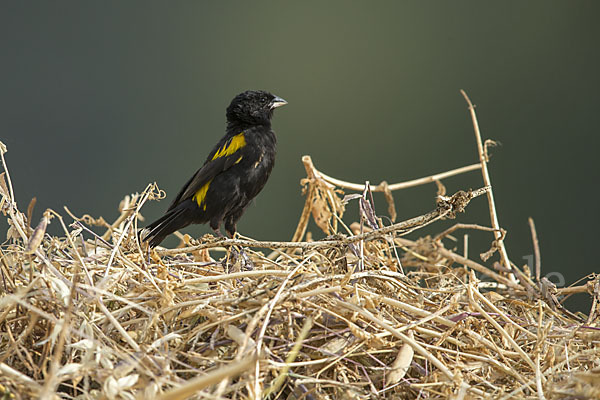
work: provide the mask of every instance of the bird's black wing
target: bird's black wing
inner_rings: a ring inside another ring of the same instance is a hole
[[[167,210],[170,211],[183,201],[193,197],[200,189],[215,178],[219,174],[242,160],[242,151],[246,144],[244,131],[234,136],[224,137],[210,153],[205,163],[188,181],[182,188]]]

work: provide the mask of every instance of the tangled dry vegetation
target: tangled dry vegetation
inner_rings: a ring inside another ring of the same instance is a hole
[[[0,248],[0,398],[152,399],[219,398],[245,399],[488,398],[600,398],[600,334],[598,322],[599,279],[593,276],[582,286],[558,289],[541,277],[538,255],[538,265],[520,268],[510,263],[497,220],[487,170],[486,145],[481,143],[473,108],[469,103],[478,142],[480,163],[410,182],[372,187],[339,181],[318,171],[307,156],[303,159],[308,177],[303,181],[306,203],[292,242],[259,242],[243,237],[219,241],[209,236],[197,241],[183,235],[180,248],[151,251],[141,248],[136,233],[139,211],[146,201],[164,196],[154,184],[142,193],[126,197],[120,206],[121,215],[112,225],[100,218],[70,216],[68,223],[57,213],[48,209],[36,229],[31,227],[31,208],[24,214],[17,208],[4,158],[5,148],[0,149],[5,173],[0,181],[1,207],[10,224],[8,241]],[[372,190],[385,193],[391,218],[395,218],[392,191],[472,170],[483,172],[484,188],[447,196],[439,183],[437,207],[431,213],[384,227],[374,210]],[[463,211],[470,201],[480,195],[488,197],[492,226],[457,225],[436,235],[409,241],[405,235]],[[463,229],[487,230],[493,236],[492,249],[478,260],[458,253],[452,234]],[[589,315],[572,314],[560,305],[562,295],[585,291],[594,297]],[[342,218],[347,201],[358,201],[360,220],[346,227]],[[316,242],[305,236],[310,217],[328,236]],[[64,235],[54,236],[44,232],[49,220],[63,227]],[[358,194],[344,196],[343,190],[360,190]],[[245,249],[240,253],[227,251],[233,246]]]

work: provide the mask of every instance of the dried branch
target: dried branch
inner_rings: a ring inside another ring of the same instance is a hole
[[[464,90],[460,91],[468,104],[476,138],[480,162],[480,166],[483,177],[484,186],[490,186],[490,190],[487,193],[488,202],[492,228],[495,230],[494,235],[498,243],[499,248],[503,265],[509,270],[512,269],[509,259],[502,237],[501,229],[498,220],[494,199],[493,192],[491,188],[491,182],[488,171],[487,164],[487,159],[480,132],[474,106]],[[515,277],[511,275],[511,280]]]
[[[216,247],[237,245],[242,246],[276,249],[308,249],[346,245],[362,241],[368,241],[381,238],[388,234],[393,233],[402,236],[452,214],[463,211],[471,199],[482,195],[487,192],[488,188],[484,187],[467,193],[461,191],[452,196],[442,200],[437,209],[423,215],[362,234],[345,237],[338,235],[339,239],[327,239],[314,242],[295,242],[261,241],[237,239],[216,239],[212,241],[198,245],[173,249],[156,249],[157,253],[164,255],[172,255],[202,250]]]
[[[394,191],[436,182],[443,179],[482,168],[479,163],[470,165],[416,179],[408,181],[392,184],[387,184],[387,182],[383,182],[375,186],[370,187],[372,191],[377,192]],[[316,169],[313,164],[310,156],[303,156],[303,163],[307,163],[309,162],[318,177],[328,183],[344,189],[362,192],[364,189],[364,184],[360,184],[352,183],[331,177]]]
[[[534,249],[535,265],[535,274],[536,282],[540,283],[541,273],[541,255],[539,247],[539,243],[535,226],[534,220],[530,217],[528,221],[530,227],[533,245]]]

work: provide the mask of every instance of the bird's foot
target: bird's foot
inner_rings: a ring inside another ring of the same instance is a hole
[[[222,241],[227,239],[227,237],[219,230],[221,229],[213,229],[214,235],[214,241],[217,242]]]

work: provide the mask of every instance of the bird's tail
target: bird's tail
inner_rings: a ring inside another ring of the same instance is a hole
[[[176,208],[169,211],[162,217],[150,224],[139,233],[141,241],[148,241],[150,247],[153,248],[159,244],[170,234],[186,226],[191,222],[187,214],[187,208]]]

